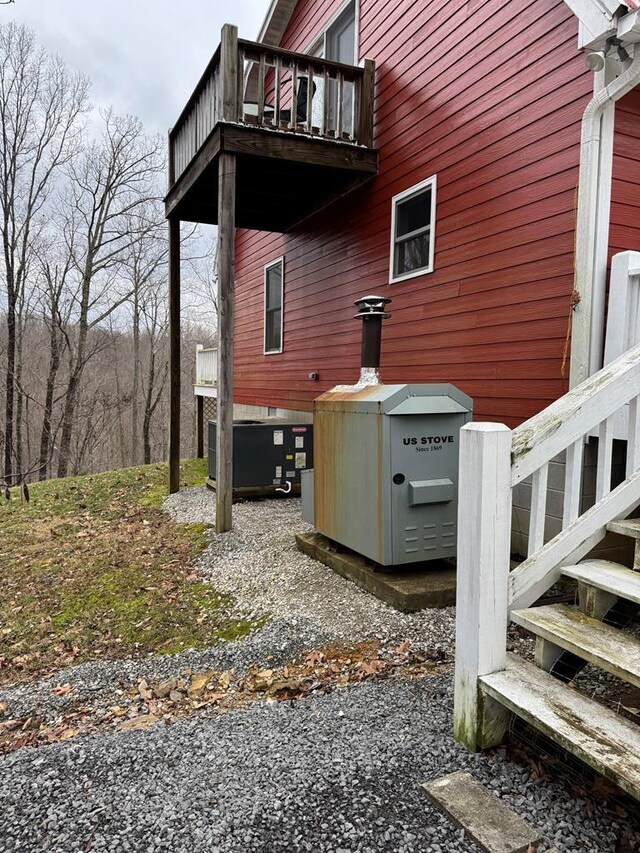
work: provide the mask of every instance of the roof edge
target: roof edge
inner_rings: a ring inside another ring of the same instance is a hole
[[[279,47],[287,26],[298,0],[272,0],[259,32],[257,41]]]

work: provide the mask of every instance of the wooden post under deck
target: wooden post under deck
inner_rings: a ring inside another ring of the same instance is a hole
[[[196,428],[197,432],[197,458],[200,459],[204,457],[204,399],[202,395],[196,395],[196,414],[197,424]]]
[[[218,269],[218,383],[216,449],[216,533],[230,531],[232,526],[233,454],[233,349],[235,218],[236,192],[236,155],[221,151],[218,162],[218,234],[217,247]],[[233,123],[238,120],[238,89],[239,81],[237,27],[226,25],[222,29],[220,55],[222,119]]]
[[[218,383],[216,449],[216,533],[232,530],[233,450],[233,335],[234,313],[234,262],[236,171],[236,158],[234,154],[221,153],[219,159],[218,204],[218,360]]]
[[[175,218],[169,218],[169,307],[170,369],[170,411],[169,434],[169,493],[179,492],[180,440],[180,280],[180,220]]]

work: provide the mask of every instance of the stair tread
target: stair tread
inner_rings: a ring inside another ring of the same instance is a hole
[[[563,575],[578,580],[627,600],[640,604],[640,572],[636,572],[613,562],[602,560],[593,560],[570,566],[566,566],[561,569]]]
[[[638,519],[624,519],[607,523],[607,529],[611,532],[617,533],[635,538],[640,538],[640,518]]]
[[[572,609],[564,605],[549,605],[511,612],[511,619],[518,625],[636,686],[640,686],[640,640],[636,637]]]
[[[618,715],[613,711],[572,689],[530,663],[509,654],[505,670],[480,677],[480,689],[556,742],[601,774],[613,781],[635,798],[640,800],[640,726]]]

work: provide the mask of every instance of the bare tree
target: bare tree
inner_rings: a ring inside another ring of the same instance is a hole
[[[59,171],[77,151],[81,130],[81,117],[88,107],[88,82],[85,76],[70,74],[60,59],[50,56],[36,46],[33,33],[22,26],[10,23],[0,26],[0,234],[2,241],[2,275],[6,298],[6,326],[7,330],[5,388],[4,479],[11,483],[15,454],[14,428],[15,418],[16,360],[18,341],[17,316],[24,289],[33,244],[45,220],[44,213]]]
[[[70,253],[52,239],[40,245],[38,252],[40,297],[43,324],[48,333],[48,362],[39,446],[39,455],[38,476],[41,481],[47,479],[49,473],[48,466],[53,454],[53,427],[52,423],[54,407],[63,394],[56,396],[57,381],[63,358],[69,345],[69,329],[72,301],[66,298],[70,284],[72,259]]]
[[[184,290],[188,298],[188,306],[185,306],[185,314],[192,320],[201,324],[209,325],[213,332],[217,327],[218,310],[217,297],[218,268],[217,263],[217,240],[199,232],[192,232],[187,239],[190,251],[185,251],[185,244],[183,239],[182,255],[186,273],[184,285]]]
[[[58,460],[58,477],[67,475],[80,380],[88,359],[94,354],[89,347],[88,333],[116,311],[133,295],[130,285],[122,280],[122,269],[130,251],[149,226],[142,214],[147,203],[155,197],[156,177],[163,169],[160,140],[146,136],[139,120],[132,117],[119,118],[109,110],[103,114],[103,131],[101,139],[89,147],[82,157],[70,164],[69,172],[70,182],[63,200],[64,229],[78,279],[75,297],[76,313],[74,320],[77,334],[70,351],[69,377],[66,391]]]
[[[138,220],[146,223],[138,240],[132,245],[126,265],[126,277],[132,292],[130,303],[131,311],[133,348],[132,367],[133,373],[131,395],[131,465],[140,463],[139,444],[139,425],[141,354],[141,328],[143,321],[149,333],[149,322],[156,338],[156,327],[151,320],[159,316],[157,311],[148,312],[148,304],[153,301],[158,292],[162,293],[162,299],[166,298],[166,277],[168,250],[165,225],[161,210],[158,205],[148,202],[141,207]]]
[[[152,460],[151,431],[153,417],[165,391],[168,372],[168,332],[167,293],[165,287],[152,287],[147,289],[141,304],[141,313],[143,318],[147,348],[146,368],[142,382],[144,399],[142,432],[143,442],[143,462],[148,465]]]

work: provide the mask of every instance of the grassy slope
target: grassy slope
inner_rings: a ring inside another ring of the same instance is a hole
[[[107,472],[98,475],[49,481],[32,487],[30,504],[22,503],[16,491],[10,503],[0,502],[0,682],[23,680],[74,663],[92,659],[173,652],[190,647],[205,647],[220,637],[231,638],[247,633],[251,626],[247,622],[229,621],[223,610],[229,599],[195,577],[191,563],[206,545],[204,525],[175,525],[160,508],[166,492],[167,470],[163,464]],[[204,483],[205,465],[200,460],[185,460],[180,471],[183,486]]]

